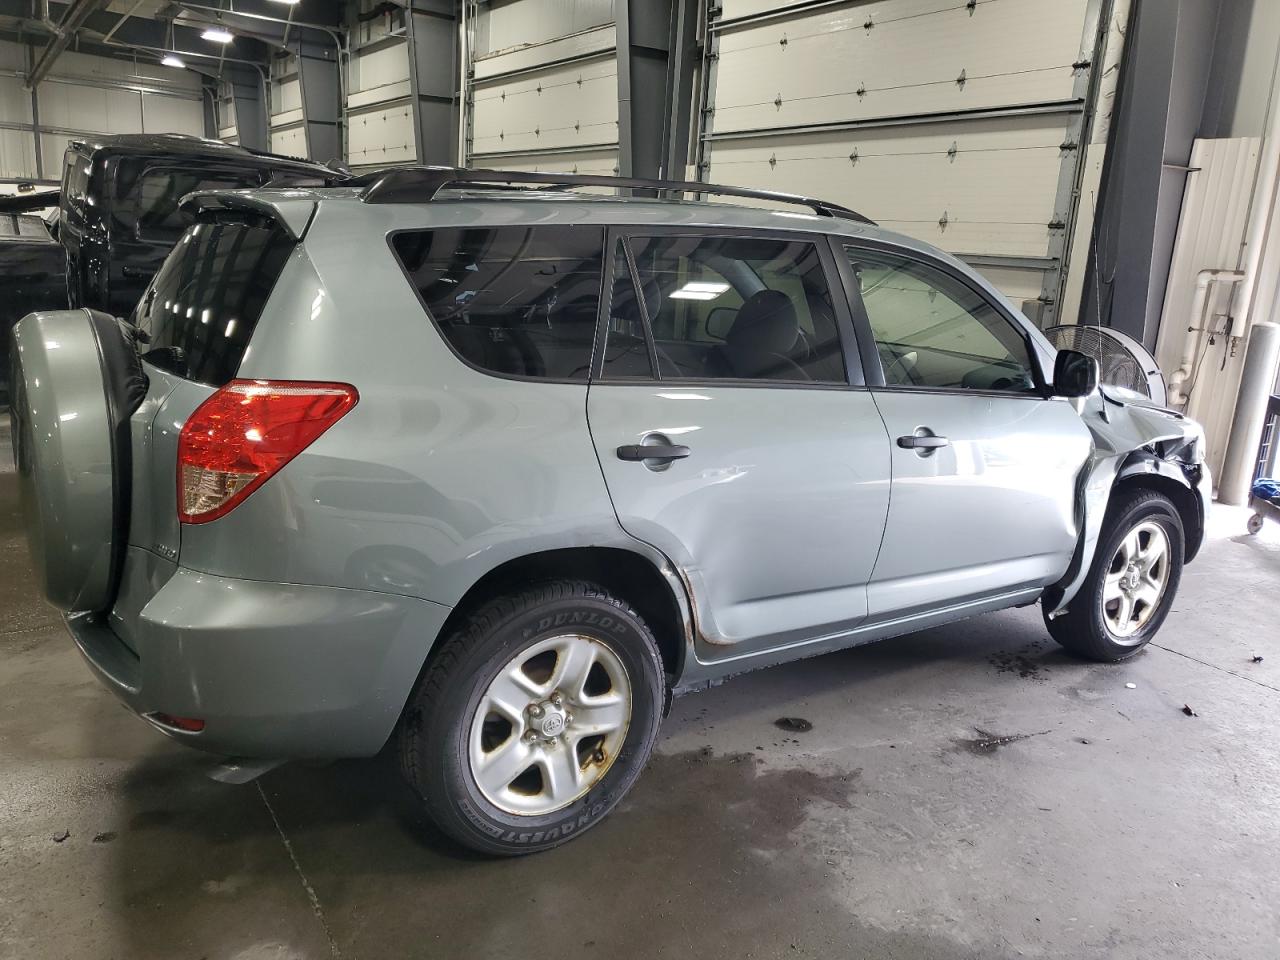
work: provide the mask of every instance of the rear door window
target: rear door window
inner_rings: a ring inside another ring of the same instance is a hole
[[[567,381],[586,380],[589,375],[602,276],[604,228],[544,225],[483,228],[449,228],[400,232],[392,237],[392,249],[430,316],[456,354],[473,366],[498,375]]]
[[[233,379],[264,307],[295,242],[270,219],[254,218],[197,223],[188,228],[151,283],[134,312],[132,321],[151,337],[145,346],[148,360],[181,376],[217,387]]]
[[[636,377],[640,351],[636,348],[642,310],[652,333],[653,353],[662,379],[722,379],[830,383],[847,383],[842,344],[828,280],[816,243],[807,239],[781,239],[746,236],[628,236],[635,276],[614,284],[603,373],[606,378]]]

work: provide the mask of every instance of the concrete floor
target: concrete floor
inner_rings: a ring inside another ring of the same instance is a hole
[[[1268,958],[1280,957],[1280,535],[1244,538],[1242,512],[1219,509],[1211,542],[1190,568],[1160,643],[1126,664],[1100,667],[1068,659],[1048,640],[1037,609],[1014,611],[751,675],[677,702],[653,762],[633,794],[605,824],[564,848],[520,861],[486,862],[451,848],[416,813],[387,759],[276,769],[255,784],[229,787],[206,779],[207,758],[173,744],[124,711],[90,676],[55,616],[34,597],[19,534],[12,473],[0,476],[0,958],[230,958],[673,957],[970,958]],[[812,721],[812,732],[784,733],[773,722],[788,715]],[[1011,739],[988,750],[974,743],[990,734]]]

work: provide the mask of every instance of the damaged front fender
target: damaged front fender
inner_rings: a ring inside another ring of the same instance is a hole
[[[1199,548],[1211,495],[1211,481],[1204,457],[1204,434],[1199,424],[1176,412],[1155,405],[1139,394],[1106,385],[1084,400],[1080,416],[1093,435],[1094,449],[1082,472],[1077,491],[1077,518],[1080,538],[1070,566],[1063,578],[1044,592],[1043,605],[1050,619],[1064,613],[1084,582],[1093,562],[1112,494],[1119,485],[1130,482],[1152,485],[1174,484],[1181,493],[1176,504],[1182,514],[1187,538],[1185,557],[1189,561]]]

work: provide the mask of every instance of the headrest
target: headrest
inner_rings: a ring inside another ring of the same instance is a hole
[[[796,311],[790,298],[781,291],[765,289],[752,294],[739,309],[726,338],[726,345],[732,350],[788,356],[796,344],[799,329]]]

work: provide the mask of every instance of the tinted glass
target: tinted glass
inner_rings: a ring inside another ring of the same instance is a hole
[[[610,305],[603,370],[603,377],[615,379],[653,379],[654,373],[643,321],[644,316],[637,302],[636,289],[623,246],[620,242],[615,252],[613,275],[613,288]],[[649,302],[648,307],[653,310],[657,303]],[[650,286],[650,296],[654,295],[655,288]]]
[[[89,158],[82,156],[74,150],[68,149],[64,155],[64,174],[62,188],[66,193],[66,200],[70,203],[79,205],[83,202],[89,186],[91,169],[91,162]]]
[[[268,221],[197,223],[188,229],[163,264],[134,312],[132,320],[151,336],[146,346],[149,360],[180,375],[210,385],[221,386],[234,377],[260,315],[294,245],[290,238]]]
[[[189,193],[202,190],[237,189],[260,185],[269,174],[264,171],[252,169],[183,169],[171,167],[144,167],[139,159],[123,158],[117,166],[111,212],[115,229],[138,239],[174,242],[190,222],[190,218],[179,210],[179,201]]]
[[[887,385],[907,387],[984,389],[1026,393],[1036,390],[1028,347],[1023,335],[977,291],[940,270],[906,258],[848,247],[869,323],[873,330]]]
[[[572,226],[515,226],[492,228],[452,228],[398,233],[392,240],[393,249],[435,323],[455,351],[473,366],[502,375],[564,380],[585,380],[589,373],[601,284],[604,229]]]
[[[659,370],[663,378],[721,378],[781,381],[843,383],[847,379],[830,289],[815,244],[801,240],[781,240],[746,237],[664,236],[629,238],[642,295],[637,296],[634,283],[616,302],[606,349],[609,357],[622,330],[634,338],[641,301],[647,307]]]

